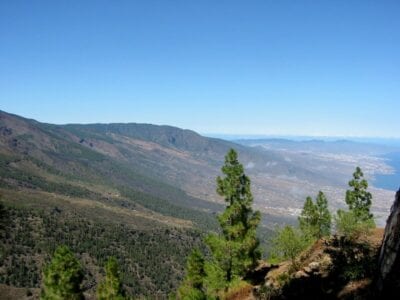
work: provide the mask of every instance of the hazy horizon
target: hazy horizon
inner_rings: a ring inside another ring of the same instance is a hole
[[[300,134],[296,135],[290,134],[253,134],[249,133],[239,134],[241,133],[234,134],[230,133],[200,132],[190,128],[184,128],[171,124],[159,124],[147,122],[137,122],[133,121],[127,122],[113,122],[109,123],[100,121],[91,123],[84,122],[82,123],[53,123],[23,115],[19,115],[13,112],[5,111],[0,108],[1,111],[19,116],[25,118],[34,120],[43,123],[47,123],[57,125],[61,125],[83,124],[81,125],[100,124],[146,124],[160,126],[170,126],[180,128],[186,130],[192,130],[203,136],[214,138],[218,138],[233,141],[243,139],[284,139],[296,141],[307,141],[312,140],[333,141],[346,140],[353,141],[379,143],[385,144],[387,142],[400,146],[400,137],[392,136],[363,136],[341,135],[314,135]]]

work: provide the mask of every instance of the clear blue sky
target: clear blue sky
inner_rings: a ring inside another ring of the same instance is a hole
[[[1,0],[0,5],[0,109],[50,123],[137,122],[172,125],[193,129],[202,133],[381,136],[400,136],[400,1],[339,0],[335,1],[217,1],[161,0],[123,1],[35,1]]]

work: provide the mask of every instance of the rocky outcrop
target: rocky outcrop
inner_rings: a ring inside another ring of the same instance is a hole
[[[376,286],[378,294],[382,295],[385,299],[389,299],[395,297],[398,299],[398,292],[400,288],[400,189],[396,194],[395,201],[391,209],[391,212],[386,225],[383,242],[380,250],[378,270],[378,276]]]

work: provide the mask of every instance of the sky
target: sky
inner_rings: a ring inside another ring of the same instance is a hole
[[[12,113],[45,122],[57,124],[127,122],[166,124],[194,130],[204,134],[350,136],[400,137],[400,1],[337,0],[333,1],[239,1],[207,0],[79,1],[35,1],[1,0],[0,5],[0,109]]]

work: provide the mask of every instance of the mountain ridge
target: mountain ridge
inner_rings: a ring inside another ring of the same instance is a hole
[[[9,118],[19,120],[31,129],[20,130],[19,138],[26,149],[20,151],[31,151],[36,158],[45,162],[54,163],[64,171],[84,179],[98,179],[97,173],[119,185],[127,185],[120,173],[136,173],[129,182],[137,188],[151,193],[158,192],[151,187],[156,182],[184,192],[186,196],[179,192],[180,196],[168,199],[175,202],[177,198],[186,198],[189,206],[200,203],[202,207],[222,203],[215,191],[215,179],[219,174],[225,153],[232,147],[238,151],[240,159],[252,180],[256,207],[266,213],[284,217],[292,208],[294,214],[300,209],[306,196],[316,194],[320,188],[326,190],[334,208],[340,207],[347,182],[356,165],[360,164],[369,177],[374,176],[374,172],[388,173],[390,169],[383,160],[366,154],[362,144],[356,144],[357,149],[361,149],[358,156],[349,154],[350,148],[335,150],[332,154],[328,148],[314,149],[303,153],[301,148],[288,151],[279,146],[282,140],[273,141],[274,147],[253,147],[252,141],[244,141],[245,145],[214,138],[204,137],[193,131],[172,126],[135,123],[116,123],[76,124],[54,125],[33,120],[2,112],[3,119]],[[98,168],[90,174],[79,174],[79,169],[71,169],[69,164],[61,163],[68,157],[81,163],[91,162],[91,168]],[[386,191],[377,189],[373,191],[379,199],[379,209],[384,206],[385,212],[390,208],[383,204],[388,195]],[[8,131],[2,124],[3,140]],[[289,142],[298,148],[299,142]],[[152,184],[137,184],[146,181],[153,182]],[[6,146],[10,148],[10,143],[17,143],[10,140]],[[18,129],[22,125],[10,124]],[[136,177],[145,177],[140,180],[132,180]],[[48,158],[56,153],[56,159]],[[169,197],[159,193],[157,197]],[[273,227],[274,220],[268,226]],[[51,138],[56,141],[52,145]],[[14,145],[14,151],[18,145]]]

